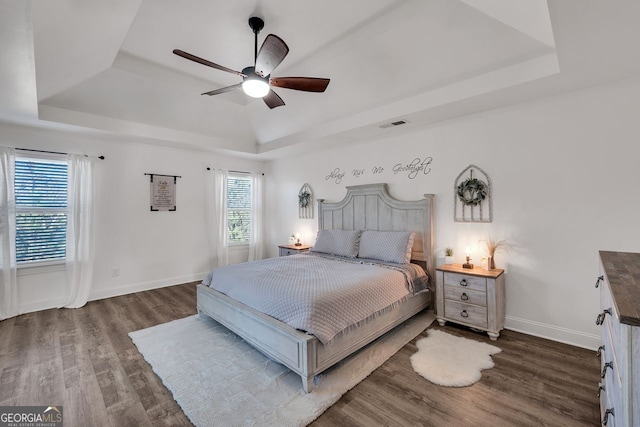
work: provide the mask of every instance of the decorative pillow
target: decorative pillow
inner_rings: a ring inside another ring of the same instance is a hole
[[[313,247],[310,251],[354,258],[357,257],[360,238],[361,234],[361,230],[320,230],[315,243]]]
[[[411,232],[387,231],[375,231],[367,230],[362,232],[359,249],[358,257],[373,259],[400,264],[406,264],[410,263],[412,249],[415,233]]]

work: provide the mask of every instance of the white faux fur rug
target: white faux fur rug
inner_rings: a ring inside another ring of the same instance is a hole
[[[452,387],[462,387],[471,385],[481,379],[481,370],[492,368],[494,364],[491,355],[501,352],[500,348],[484,343],[451,335],[439,330],[430,330],[427,337],[421,339],[416,342],[418,351],[411,356],[411,362],[414,370],[423,377],[435,384]]]
[[[362,350],[316,377],[316,386],[310,394],[304,394],[301,379],[287,368],[267,358],[233,333],[208,317],[192,316],[131,333],[129,335],[153,370],[161,379],[193,424],[201,426],[304,426],[313,421],[350,389],[356,385],[431,324],[435,318],[433,312],[423,312],[391,331]]]

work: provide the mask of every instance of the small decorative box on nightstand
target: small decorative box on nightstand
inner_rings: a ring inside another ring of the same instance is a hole
[[[280,245],[279,248],[279,256],[284,256],[293,255],[309,251],[309,249],[313,246],[309,245],[302,245],[298,246],[292,245]]]
[[[492,340],[496,340],[504,327],[505,313],[505,287],[504,270],[500,269],[486,270],[479,268],[467,269],[458,264],[442,265],[436,269],[436,300],[437,320],[441,326],[450,321],[486,331]]]

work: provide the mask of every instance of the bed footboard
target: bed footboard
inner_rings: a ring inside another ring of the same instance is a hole
[[[310,391],[311,381],[315,375],[313,371],[315,363],[316,346],[319,342],[315,337],[306,334],[234,300],[223,294],[203,285],[197,285],[197,304],[199,313],[203,313],[209,316],[240,336],[265,355],[283,364],[301,376],[304,384],[306,378],[308,383],[305,387],[306,392]]]
[[[312,390],[314,377],[427,307],[431,301],[431,292],[426,292],[412,298],[398,308],[377,317],[367,324],[350,333],[337,337],[331,345],[325,347],[316,338],[234,300],[223,294],[203,285],[197,285],[197,302],[198,312],[209,316],[240,336],[265,355],[281,363],[301,376],[304,391],[308,393]]]

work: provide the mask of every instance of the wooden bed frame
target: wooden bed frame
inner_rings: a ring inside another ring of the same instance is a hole
[[[430,286],[431,292],[424,292],[410,298],[397,308],[377,317],[360,328],[339,336],[329,345],[325,346],[316,338],[234,300],[223,294],[203,285],[197,286],[197,307],[200,314],[206,314],[240,336],[261,352],[286,366],[301,376],[304,391],[308,393],[312,390],[314,377],[424,309],[432,303],[435,286],[433,247],[433,195],[427,193],[424,199],[416,201],[399,201],[389,195],[386,184],[347,186],[347,196],[339,203],[325,203],[323,199],[318,199],[318,213],[319,229],[363,229],[389,231],[411,231],[416,232],[412,254],[412,261],[422,265],[431,277]]]

